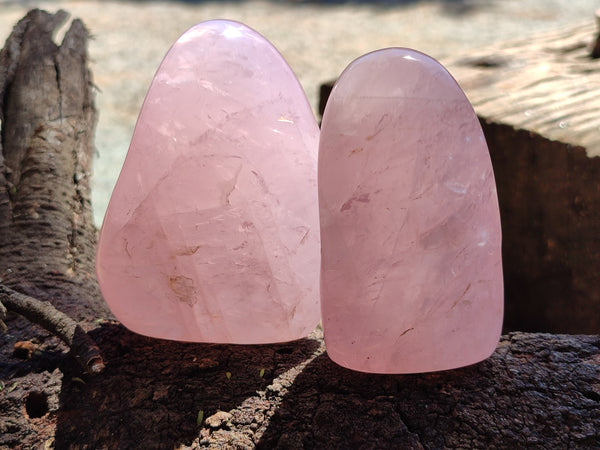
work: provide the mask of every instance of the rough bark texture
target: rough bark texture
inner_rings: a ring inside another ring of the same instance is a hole
[[[89,184],[95,120],[90,72],[87,68],[87,32],[80,20],[73,21],[60,46],[53,42],[53,33],[68,17],[63,11],[53,15],[35,10],[17,24],[0,53],[0,284],[26,296],[49,303],[78,321],[111,316],[101,299],[94,275],[94,249],[96,234],[92,221]],[[47,403],[44,399],[60,390],[61,373],[56,368],[66,349],[56,338],[10,311],[6,321],[8,332],[0,336],[0,377],[4,388],[0,393],[0,445],[34,446],[52,437],[53,421],[43,416],[49,409],[56,410],[58,401]],[[17,342],[20,349],[27,348],[27,352],[12,352]]]
[[[80,21],[74,20],[60,47],[53,42],[52,35],[57,27],[66,20],[66,13],[60,12],[53,16],[39,11],[33,11],[15,27],[0,56],[0,110],[2,125],[0,172],[0,276],[2,283],[18,291],[36,298],[48,300],[64,312],[78,319],[106,314],[94,278],[95,231],[92,220],[89,183],[95,121],[91,80],[86,58],[87,32]]]
[[[137,336],[116,325],[108,324],[94,334],[109,362],[102,376],[85,378],[87,384],[71,383],[63,386],[57,418],[56,444],[60,448],[115,448],[123,445],[140,448],[206,447],[211,448],[351,449],[444,448],[593,448],[600,446],[600,337],[516,333],[504,336],[492,358],[475,366],[441,373],[404,376],[362,374],[338,367],[326,356],[321,335],[318,331],[307,339],[286,344],[262,346],[226,346],[173,343]],[[64,379],[79,375],[66,368]],[[200,410],[204,419],[198,427],[197,421]]]
[[[600,446],[600,337],[516,333],[504,336],[492,358],[475,366],[447,372],[406,376],[367,375],[340,368],[327,358],[319,329],[308,338],[287,344],[256,346],[201,345],[162,341],[133,334],[115,322],[107,321],[89,333],[99,346],[107,365],[102,375],[87,376],[56,339],[14,315],[7,320],[9,331],[0,337],[0,448],[183,448],[342,448],[596,448]],[[85,28],[75,20],[60,49],[49,38],[59,18],[36,11],[19,23],[0,56],[0,86],[3,166],[0,174],[1,274],[9,288],[46,300],[76,318],[89,321],[105,314],[93,275],[94,235],[89,207],[88,175],[93,121],[89,74],[85,68]],[[79,99],[78,106],[67,106],[67,98]],[[60,81],[72,70],[74,79],[69,82]],[[63,52],[72,65],[61,66]],[[14,351],[15,341],[27,341]],[[80,87],[67,94],[78,79]]]

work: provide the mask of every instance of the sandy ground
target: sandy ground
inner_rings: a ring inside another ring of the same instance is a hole
[[[44,1],[0,0],[0,41],[5,40],[14,24],[33,6],[53,12],[61,8],[84,20],[94,37],[89,45],[95,82],[99,89],[96,100],[100,115],[96,135],[97,158],[93,186],[93,198],[96,223],[100,224],[127,150],[137,116],[147,88],[162,58],[173,42],[189,27],[204,20],[224,18],[242,21],[264,35],[279,49],[299,78],[315,111],[318,103],[318,87],[322,82],[336,78],[348,63],[364,53],[380,48],[395,46],[413,47],[441,60],[453,54],[500,40],[527,36],[533,33],[592,20],[594,12],[600,5],[600,0],[455,0],[388,2],[373,3],[363,2],[315,2],[250,0],[246,1],[150,2],[84,1],[50,0]]]

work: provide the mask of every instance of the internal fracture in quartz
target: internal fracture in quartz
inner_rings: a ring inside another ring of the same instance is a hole
[[[114,315],[131,330],[149,336],[186,341],[249,344],[289,341],[310,334],[319,321],[319,239],[316,174],[319,129],[303,90],[285,60],[265,38],[240,23],[218,20],[199,24],[183,34],[166,55],[153,80],[140,113],[127,157],[110,201],[100,235],[96,265],[101,290]]]
[[[416,51],[400,48],[391,48],[370,53],[354,61],[342,74],[331,93],[323,118],[319,154],[319,192],[322,260],[321,275],[322,318],[328,355],[338,364],[359,371],[382,373],[411,373],[444,370],[471,364],[485,359],[494,351],[500,335],[503,313],[503,288],[501,258],[501,230],[495,182],[489,155],[479,122],[469,102],[451,75],[435,60]]]

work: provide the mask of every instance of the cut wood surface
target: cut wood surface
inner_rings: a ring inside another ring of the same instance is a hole
[[[521,39],[498,43],[479,49],[472,49],[465,53],[441,61],[450,71],[467,95],[479,116],[491,122],[500,123],[536,133],[546,138],[585,148],[588,157],[600,156],[600,67],[600,58],[591,58],[592,52],[600,32],[592,21]],[[320,112],[322,113],[334,81],[322,84],[320,92]]]
[[[558,30],[521,39],[498,43],[479,49],[473,49],[442,61],[464,90],[479,116],[490,122],[499,123],[536,133],[546,138],[585,148],[588,157],[600,156],[600,64],[600,58],[592,58],[591,54],[600,34],[597,26],[591,21]],[[321,85],[319,109],[322,114],[334,81]]]
[[[488,448],[599,448],[600,439],[600,337],[518,333],[504,335],[495,353],[487,360],[471,367],[437,373],[398,376],[365,374],[341,368],[328,359],[319,329],[303,340],[278,345],[243,346],[178,343],[138,336],[109,320],[94,328],[95,319],[109,315],[99,295],[93,272],[94,238],[87,182],[94,116],[85,49],[87,34],[81,22],[74,21],[61,46],[52,43],[52,33],[62,18],[33,10],[18,26],[0,56],[0,93],[3,129],[0,192],[0,223],[2,231],[1,279],[11,289],[41,300],[46,300],[87,326],[107,365],[101,375],[87,375],[56,339],[10,312],[7,333],[0,335],[0,448],[145,448],[279,448],[283,449]],[[62,54],[70,55],[71,65],[62,65]],[[73,81],[61,81],[72,73]],[[68,106],[67,99],[78,100]]]
[[[550,139],[585,148],[589,157],[600,156],[600,59],[591,58],[592,47],[599,32],[593,21],[531,38],[500,43],[462,55],[444,62],[463,88],[478,114],[488,120],[531,131]]]

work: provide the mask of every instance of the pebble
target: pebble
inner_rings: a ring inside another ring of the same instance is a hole
[[[232,419],[232,415],[230,413],[223,411],[219,411],[211,416],[205,419],[205,423],[211,428],[215,429],[223,427],[226,423]]]

